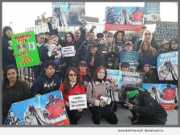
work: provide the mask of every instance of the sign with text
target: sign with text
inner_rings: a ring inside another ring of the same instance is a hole
[[[178,29],[178,23],[174,22],[160,22],[156,24],[156,28],[154,36],[156,41],[160,42],[164,40],[166,40],[177,39]]]
[[[69,96],[69,100],[70,110],[74,110],[83,109],[87,108],[87,99],[86,94],[81,94],[79,95]]]
[[[41,64],[40,63],[40,60],[39,55],[35,38],[35,36],[34,32],[26,32],[22,33],[13,35],[12,40],[12,47],[14,52],[15,60],[16,58],[16,63],[18,68],[27,67],[31,67],[37,65]]]
[[[76,52],[74,46],[66,46],[68,47],[63,47],[61,51],[62,51],[62,53],[63,57],[71,57],[75,56]]]

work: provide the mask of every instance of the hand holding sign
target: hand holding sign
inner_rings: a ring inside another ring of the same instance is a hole
[[[81,109],[83,109],[87,108],[87,99],[86,94],[81,94],[79,95],[69,96],[69,104],[70,110],[77,110],[81,111]]]

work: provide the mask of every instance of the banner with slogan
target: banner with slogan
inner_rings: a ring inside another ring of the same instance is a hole
[[[17,102],[13,104],[12,105],[9,111],[5,124],[11,126],[31,126],[46,125],[63,126],[68,125],[70,124],[67,115],[62,94],[59,90],[42,95],[38,95],[34,97],[23,101]]]
[[[143,80],[142,81],[142,77],[140,73],[136,72],[122,72],[122,81],[124,86],[127,85],[131,85],[140,86],[141,85]]]
[[[61,49],[63,57],[71,57],[75,56],[76,52],[75,48],[73,47],[75,46],[68,46],[66,47],[62,47],[62,49]]]
[[[177,86],[172,84],[158,84],[148,83],[144,83],[143,86],[144,90],[148,91],[154,99],[158,101],[163,108],[167,111],[169,111],[174,110],[176,106],[176,105],[175,101],[176,103],[177,91]]]
[[[40,64],[40,60],[39,55],[35,38],[35,36],[34,32],[26,32],[22,33],[13,35],[12,40],[12,47],[14,52],[15,60],[16,58],[16,63],[18,68],[28,67],[32,67],[33,66],[38,65]]]
[[[108,30],[113,30],[118,31],[116,30],[131,31],[140,31],[142,30],[144,14],[143,7],[106,7],[105,13],[106,17],[105,30],[110,31]]]
[[[119,57],[120,63],[126,62],[130,64],[130,69],[136,70],[139,64],[139,53],[135,51],[127,52],[124,51],[120,53]]]
[[[156,25],[156,27],[154,35],[156,41],[160,43],[161,42],[164,40],[167,40],[168,41],[172,39],[177,39],[178,35],[178,23],[176,22],[158,22]]]
[[[87,108],[87,98],[86,94],[81,94],[79,95],[69,96],[69,100],[70,110],[84,109]]]
[[[178,80],[178,52],[167,52],[169,53],[164,53],[159,55],[157,58],[157,68],[159,80],[164,81],[173,81]]]

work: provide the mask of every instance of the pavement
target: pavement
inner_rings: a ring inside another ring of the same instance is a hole
[[[87,111],[83,113],[82,117],[79,122],[77,126],[80,127],[95,127],[93,126],[98,127],[104,126],[113,127],[118,127],[123,126],[121,127],[128,126],[137,126],[135,125],[131,125],[131,123],[128,117],[132,115],[131,114],[129,110],[121,107],[119,105],[118,107],[118,111],[117,109],[116,114],[118,118],[118,124],[116,125],[112,125],[108,123],[103,119],[102,120],[100,125],[97,125],[92,122],[91,118],[91,114],[88,109]],[[178,124],[178,110],[168,111],[168,116],[166,124],[168,126],[177,126]]]

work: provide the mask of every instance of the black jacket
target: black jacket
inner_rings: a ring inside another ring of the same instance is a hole
[[[8,84],[4,84],[3,89],[3,122],[4,122],[6,117],[7,117],[8,112],[10,108],[13,103],[21,101],[26,99],[32,97],[32,94],[28,86],[25,82],[21,81],[17,81],[15,85],[11,87],[8,86]]]
[[[137,114],[138,114],[138,119],[137,117],[138,121],[137,124],[148,124],[150,125],[155,124],[165,124],[165,123],[167,120],[167,113],[153,97],[151,97],[151,95],[147,92],[141,92],[140,90],[140,93],[134,100],[135,105],[131,111]]]

